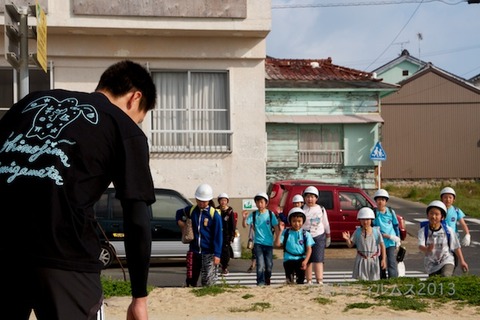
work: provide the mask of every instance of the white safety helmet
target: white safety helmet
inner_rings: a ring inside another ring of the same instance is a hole
[[[207,184],[202,184],[198,186],[195,192],[195,198],[201,201],[209,201],[213,199],[213,191],[211,186]]]
[[[445,194],[452,194],[454,197],[455,199],[456,195],[455,190],[453,188],[449,187],[446,187],[442,189],[440,193],[440,198]]]
[[[374,196],[374,200],[376,200],[377,197],[382,197],[387,199],[388,202],[389,196],[388,192],[384,189],[379,189],[375,192]]]
[[[435,207],[441,210],[442,216],[444,219],[446,216],[446,214],[447,210],[445,205],[442,201],[436,200],[432,201],[432,203],[431,201],[426,210],[427,215],[429,211],[432,207]]]
[[[373,210],[371,208],[367,207],[360,208],[357,214],[357,220],[366,219],[375,219],[375,215]]]
[[[319,197],[319,193],[317,188],[313,186],[310,186],[306,188],[303,193],[304,196],[308,194],[312,194],[316,196],[317,198]]]
[[[292,200],[292,203],[302,202],[302,203],[304,202],[304,198],[299,194],[298,194],[294,196]]]
[[[259,192],[261,193],[257,193],[254,198],[254,201],[256,201],[260,198],[261,198],[265,199],[268,204],[269,199],[268,195],[264,192]]]
[[[288,222],[291,223],[291,217],[295,216],[299,216],[303,218],[303,223],[305,222],[306,218],[306,216],[302,208],[298,207],[291,208],[288,214]]]
[[[223,198],[227,199],[228,201],[229,199],[229,198],[228,194],[224,193],[220,193],[217,198],[219,200]]]

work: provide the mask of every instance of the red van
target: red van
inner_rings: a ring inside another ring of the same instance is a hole
[[[329,184],[318,181],[308,180],[282,180],[270,184],[267,194],[270,198],[268,208],[276,214],[283,212],[287,214],[293,205],[292,200],[293,196],[297,194],[303,195],[305,188],[309,186],[315,186],[319,192],[319,196],[317,203],[325,208],[327,212],[330,225],[332,242],[344,242],[342,235],[342,231],[350,231],[351,234],[359,224],[357,218],[357,213],[360,208],[365,207],[375,208],[377,203],[365,192],[359,188],[340,185]],[[403,217],[396,215],[399,222],[400,236],[402,240],[406,238],[406,230]]]

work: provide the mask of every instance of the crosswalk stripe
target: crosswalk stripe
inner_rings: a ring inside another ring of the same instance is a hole
[[[220,274],[217,280],[217,283],[225,283],[231,285],[237,285],[252,286],[256,285],[256,273],[232,272],[225,276]],[[358,280],[352,278],[352,271],[328,271],[324,273],[323,283],[336,283],[353,282]],[[273,272],[271,279],[271,284],[274,285],[285,284],[285,277],[284,273],[278,272]],[[414,278],[418,278],[422,280],[428,279],[428,274],[418,271],[413,270],[411,271],[406,271],[405,277]]]
[[[480,219],[472,218],[464,218],[464,220],[472,223],[480,224]]]

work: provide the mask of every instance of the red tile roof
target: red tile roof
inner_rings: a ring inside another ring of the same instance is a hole
[[[353,89],[357,90],[368,89],[372,89],[384,91],[397,90],[398,86],[389,84],[382,82],[382,79],[374,78],[374,73],[366,72],[340,66],[332,64],[332,59],[278,59],[267,56],[265,60],[265,84],[266,88],[303,88],[326,89]]]
[[[382,80],[373,78],[373,73],[366,72],[340,66],[332,64],[332,58],[322,59],[279,59],[267,57],[265,61],[266,80],[314,81],[323,80],[346,81],[363,81],[367,80],[374,81],[380,81]]]

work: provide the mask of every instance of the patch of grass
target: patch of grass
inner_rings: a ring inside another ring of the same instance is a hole
[[[389,193],[390,195],[413,201],[429,204],[432,200],[439,200],[441,189],[447,186],[454,188],[457,195],[455,201],[454,205],[460,208],[467,215],[473,217],[480,218],[480,180],[478,181],[445,183],[445,182],[417,185],[413,181],[411,185],[398,185],[391,183],[386,183],[384,187]]]
[[[262,312],[266,309],[272,308],[271,307],[270,303],[266,302],[258,302],[253,304],[248,308],[230,308],[230,311],[233,312],[251,312],[262,311]]]
[[[355,303],[347,304],[345,308],[344,307],[344,312],[353,309],[367,309],[376,305],[376,304],[371,303],[367,302],[358,302],[360,303]]]
[[[223,283],[210,286],[195,288],[194,287],[191,291],[194,295],[198,297],[210,295],[214,296],[237,289],[247,288],[244,286],[238,285],[230,285],[225,282],[227,281],[223,281]]]
[[[254,297],[254,295],[250,294],[246,294],[242,296],[242,299],[249,299]]]
[[[221,285],[215,285],[211,286],[203,287],[192,289],[192,293],[196,296],[198,297],[210,295],[215,296],[219,294],[221,294],[227,291],[228,287]]]
[[[101,280],[104,296],[105,298],[109,298],[113,296],[131,296],[131,286],[129,281],[125,281],[121,280],[113,279],[109,277],[101,276]],[[147,289],[148,292],[152,291],[154,287],[152,286],[148,286]]]
[[[429,308],[434,307],[449,302],[455,302],[457,307],[464,305],[480,306],[480,292],[478,289],[480,285],[480,277],[473,275],[467,275],[456,277],[430,277],[423,281],[416,278],[407,278],[405,277],[393,279],[380,280],[375,282],[362,282],[363,289],[368,291],[368,296],[380,302],[380,304],[388,307],[394,310],[413,310],[419,312],[427,312]]]
[[[375,299],[383,301],[382,305],[385,305],[394,310],[400,310],[398,311],[407,310],[413,310],[419,312],[426,312],[429,306],[428,303],[418,298],[401,295],[397,296],[389,295],[380,295]]]
[[[322,297],[316,297],[318,298],[314,298],[311,300],[315,302],[323,305],[332,303],[333,301],[330,299]]]

